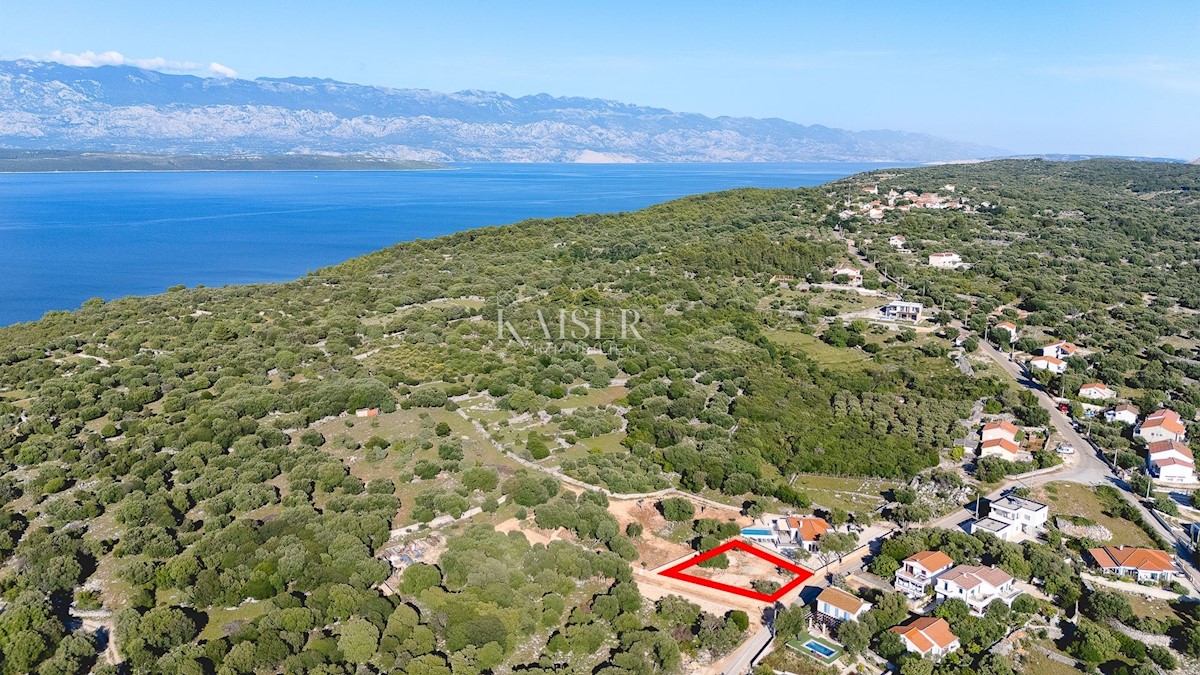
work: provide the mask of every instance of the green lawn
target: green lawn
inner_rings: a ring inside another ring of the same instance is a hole
[[[771,330],[765,330],[764,333],[768,339],[783,346],[795,347],[821,365],[833,369],[843,369],[853,367],[867,361],[869,357],[865,352],[857,349],[833,347],[823,342],[818,337],[797,331]]]
[[[272,607],[271,603],[261,601],[257,602],[248,602],[232,609],[220,608],[211,609],[207,612],[208,622],[198,637],[202,640],[216,640],[228,634],[226,627],[233,628],[240,622],[249,622],[264,614]]]
[[[835,661],[842,655],[843,651],[840,646],[826,639],[806,633],[802,633],[797,638],[786,643],[789,648],[799,653],[807,655],[826,665],[832,664]],[[830,649],[834,652],[831,656],[825,657],[811,650],[804,645],[812,640]]]

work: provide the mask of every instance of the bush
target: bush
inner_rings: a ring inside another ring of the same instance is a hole
[[[666,520],[673,522],[680,522],[689,521],[693,519],[695,512],[695,506],[688,500],[681,497],[673,497],[661,501],[659,504],[659,509]]]

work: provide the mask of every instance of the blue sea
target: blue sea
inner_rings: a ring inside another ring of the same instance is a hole
[[[75,308],[88,298],[154,294],[176,284],[211,286],[286,280],[395,243],[530,218],[632,210],[686,195],[740,187],[809,187],[858,172],[896,165],[857,163],[791,163],[777,164],[548,165],[526,164],[455,165],[451,170],[399,172],[302,172],[56,173],[0,174],[0,325],[37,319],[46,311]]]

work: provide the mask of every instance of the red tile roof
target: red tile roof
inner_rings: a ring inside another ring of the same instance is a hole
[[[1175,567],[1169,554],[1163,551],[1126,546],[1116,547],[1107,546],[1090,549],[1089,552],[1102,569],[1129,568],[1135,568],[1141,571],[1174,571]]]
[[[1150,428],[1163,428],[1172,433],[1177,434],[1181,434],[1185,432],[1185,427],[1179,415],[1175,411],[1167,409],[1160,409],[1147,417],[1141,425],[1143,429]]]
[[[958,639],[951,631],[949,625],[944,619],[929,617],[919,617],[905,625],[893,627],[891,631],[906,638],[923,654],[927,653],[935,646],[944,650],[954,644]]]
[[[1147,447],[1147,451],[1151,456],[1162,453],[1174,451],[1189,458],[1193,457],[1193,453],[1187,445],[1175,440],[1165,440],[1150,443]]]
[[[947,555],[939,551],[924,551],[915,554],[905,559],[904,562],[912,562],[920,565],[927,570],[934,571],[942,569],[953,564],[953,560]]]

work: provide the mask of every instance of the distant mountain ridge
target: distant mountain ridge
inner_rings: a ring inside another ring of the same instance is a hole
[[[396,89],[305,77],[238,79],[166,74],[129,66],[76,67],[49,62],[23,60],[0,62],[0,147],[151,153],[212,154],[320,152],[366,154],[397,159],[432,161],[545,161],[877,161],[924,162],[965,160],[1006,154],[998,148],[946,140],[924,134],[890,131],[850,131],[817,125],[807,126],[779,119],[711,117],[597,99],[540,94],[515,98],[499,93],[470,90],[450,94],[418,89]]]

